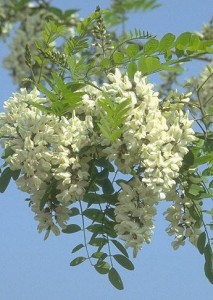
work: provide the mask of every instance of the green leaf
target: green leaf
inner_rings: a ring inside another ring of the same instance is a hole
[[[3,193],[6,189],[10,181],[11,177],[11,171],[9,167],[7,167],[7,169],[6,167],[2,173],[1,172],[0,181],[0,192]]]
[[[62,232],[65,233],[69,234],[70,233],[74,233],[80,231],[81,231],[81,227],[79,225],[75,224],[71,224],[67,225],[65,229],[62,229]]]
[[[25,5],[30,1],[28,0],[19,0],[21,1],[16,1],[14,7],[12,7],[16,10],[22,11],[20,10],[23,9]]]
[[[40,211],[44,208],[46,204],[49,200],[49,196],[50,192],[49,189],[47,189],[44,194],[40,201],[39,207]]]
[[[103,169],[102,171],[97,174],[96,180],[97,182],[105,180],[107,177],[108,179],[109,173],[108,169]]]
[[[90,239],[89,244],[95,247],[101,247],[99,246],[103,247],[107,242],[107,239],[105,238],[91,238],[91,241]]]
[[[198,208],[194,205],[193,205],[189,208],[189,212],[193,219],[197,220],[195,221],[200,221],[201,219],[201,217],[198,211]]]
[[[138,67],[139,71],[141,71],[143,75],[145,75],[153,73],[162,68],[162,66],[158,57],[149,57],[141,56],[140,60],[139,58]]]
[[[197,247],[200,253],[203,254],[204,252],[206,240],[206,234],[207,233],[203,232],[199,235],[197,242]]]
[[[150,55],[155,53],[158,49],[159,45],[159,41],[157,39],[153,38],[151,38],[144,46],[143,50],[146,55]]]
[[[110,59],[105,57],[105,58],[102,59],[100,63],[100,65],[104,68],[109,68],[110,66]]]
[[[159,43],[159,50],[162,54],[162,52],[166,52],[170,50],[174,43],[175,39],[175,35],[171,33],[166,33],[168,34],[165,34],[162,38]]]
[[[193,153],[191,149],[189,149],[188,153],[185,155],[183,161],[184,165],[188,166],[186,167],[193,165],[194,163],[195,158]]]
[[[124,60],[124,54],[121,52],[115,52],[113,55],[113,61],[117,64],[122,64]]]
[[[42,84],[38,83],[37,86],[38,90],[42,92],[50,101],[55,102],[59,99],[58,98],[56,94],[50,91],[44,86]]]
[[[126,256],[128,259],[129,256],[125,248],[119,241],[115,240],[112,239],[111,242],[116,246],[119,251],[120,249],[120,252]]]
[[[137,44],[130,44],[132,45],[128,45],[127,49],[126,47],[126,52],[129,58],[133,58],[136,57],[139,51],[139,45]]]
[[[94,252],[91,256],[94,258],[98,259],[99,261],[100,262],[104,260],[108,255],[105,253],[101,251],[96,251],[98,252]]]
[[[80,264],[86,260],[88,258],[81,256],[76,258],[70,262],[70,266],[76,266]]]
[[[199,36],[195,34],[192,34],[191,37],[189,44],[187,48],[187,50],[192,51],[190,52],[194,52],[199,49],[200,44],[201,42]]]
[[[114,189],[113,185],[109,179],[108,178],[103,181],[102,189],[104,194],[112,194],[114,193]]]
[[[181,51],[187,48],[190,43],[191,37],[192,34],[189,32],[185,32],[181,34],[180,34],[177,39],[176,38],[175,45],[176,49]]]
[[[78,251],[84,247],[86,247],[82,244],[83,243],[79,244],[75,247],[73,248],[71,253],[74,253]]]
[[[134,270],[134,266],[130,260],[125,256],[118,254],[114,255],[113,254],[114,259],[123,267],[129,270]]]
[[[97,235],[102,232],[103,225],[99,224],[91,224],[93,225],[89,225],[86,229],[91,232],[98,234]]]
[[[107,216],[113,220],[114,222],[115,220],[115,218],[114,207],[107,207],[105,210],[105,212],[106,216]],[[109,202],[108,200],[107,202]]]
[[[104,217],[104,216],[103,212],[98,209],[92,208],[88,208],[90,209],[86,209],[83,213],[83,215],[90,219],[94,221],[101,221]]]
[[[122,280],[116,269],[113,266],[109,271],[108,276],[109,280],[114,287],[120,290],[123,290],[124,288]]]
[[[86,193],[86,195],[84,197],[84,202],[88,203],[88,206],[91,206],[93,204],[98,204],[105,203],[104,198],[103,200],[102,195],[95,193]]]
[[[213,188],[213,179],[209,184],[209,188]]]
[[[212,264],[212,251],[211,246],[208,242],[204,249],[204,253],[206,262],[207,262],[211,264]]]
[[[21,170],[11,170],[11,176],[13,180],[17,180],[20,174]]]
[[[204,269],[206,277],[207,277],[212,284],[213,284],[213,275],[212,260],[213,256],[212,258],[212,252],[211,245],[208,243],[205,248],[204,251],[205,258],[205,262]]]
[[[108,169],[109,172],[114,172],[114,168],[112,164],[105,158],[99,158],[101,159],[96,159],[95,161],[95,165],[99,167],[104,167],[102,168]]]
[[[206,276],[212,285],[213,283],[213,270],[208,263],[205,262],[204,267],[204,271]]]
[[[10,156],[11,156],[16,152],[14,150],[9,147],[7,147],[4,151],[1,157],[3,158],[1,159],[5,159]]]
[[[101,274],[108,274],[110,269],[110,265],[106,262],[99,262],[94,266],[96,271]]]
[[[75,207],[71,208],[69,211],[69,215],[73,217],[74,216],[76,216],[80,214],[79,209]]]
[[[127,67],[128,78],[129,77],[131,79],[133,79],[135,74],[137,71],[137,64],[133,61],[129,63]]]

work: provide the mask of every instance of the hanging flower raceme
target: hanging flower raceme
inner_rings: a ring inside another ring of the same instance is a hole
[[[117,68],[114,74],[108,74],[109,81],[97,89],[93,86],[87,86],[83,89],[84,95],[79,105],[73,110],[71,115],[65,115],[60,117],[37,108],[33,103],[48,106],[52,105],[49,100],[41,97],[37,89],[28,93],[24,88],[5,103],[5,113],[0,114],[0,127],[1,143],[4,149],[10,154],[4,158],[11,170],[20,170],[20,176],[16,181],[18,186],[21,190],[30,194],[31,208],[36,215],[35,219],[39,221],[38,230],[51,230],[56,234],[60,233],[58,226],[64,228],[69,217],[69,205],[78,200],[83,200],[91,179],[90,164],[93,159],[102,157],[114,163],[118,171],[127,174],[134,174],[134,179],[129,182],[121,184],[121,189],[114,209],[116,222],[115,229],[119,237],[126,242],[126,247],[133,247],[135,255],[144,242],[149,243],[154,228],[153,218],[156,213],[155,205],[175,184],[175,179],[179,176],[179,172],[184,156],[188,151],[188,145],[195,139],[189,118],[182,110],[170,105],[169,109],[162,103],[152,86],[140,72],[136,72],[132,81],[126,75],[122,75]],[[103,108],[102,103],[106,100],[115,111],[121,103],[129,103],[119,121],[112,119],[108,120],[107,112]],[[116,138],[108,138],[100,125],[104,117],[105,123],[119,132]],[[111,124],[114,120],[118,127]],[[85,147],[88,151],[82,151]]]
[[[5,103],[6,113],[1,114],[0,121],[2,141],[2,145],[5,149],[10,150],[10,155],[5,158],[6,164],[7,162],[12,170],[21,170],[20,176],[16,181],[19,189],[31,195],[31,205],[32,209],[36,214],[36,219],[40,222],[39,227],[39,231],[46,229],[50,229],[58,233],[53,221],[63,228],[69,217],[68,205],[73,202],[83,198],[88,181],[89,158],[80,157],[78,154],[83,147],[90,145],[90,141],[88,132],[92,130],[92,124],[89,116],[86,116],[84,121],[80,120],[73,112],[72,118],[60,117],[45,113],[29,103],[33,102],[37,104],[46,104],[48,100],[39,96],[39,93],[35,88],[30,94],[23,88],[20,93],[17,93]]]

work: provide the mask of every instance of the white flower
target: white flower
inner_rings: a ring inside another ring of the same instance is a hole
[[[150,243],[152,234],[154,229],[153,217],[156,213],[156,209],[153,205],[157,204],[158,198],[159,195],[154,192],[147,191],[145,186],[140,179],[136,178],[128,183],[120,183],[122,190],[119,194],[118,199],[118,203],[115,209],[116,222],[115,229],[120,238],[125,241],[125,247],[132,247],[133,249],[134,256],[136,256],[138,250],[141,249],[143,242]]]

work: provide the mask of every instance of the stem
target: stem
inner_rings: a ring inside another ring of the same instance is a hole
[[[86,233],[85,220],[84,222],[83,210],[82,205],[80,199],[79,202],[80,210],[82,221],[83,231],[84,245],[86,249],[87,257],[89,260],[91,265],[94,266],[93,262],[92,264],[91,256],[90,256],[87,244]]]

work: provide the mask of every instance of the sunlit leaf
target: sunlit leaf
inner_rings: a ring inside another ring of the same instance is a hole
[[[126,49],[126,52],[129,58],[133,58],[138,54],[139,50],[139,45],[137,44],[130,44],[132,45],[128,45]]]
[[[169,51],[172,46],[173,46],[175,39],[175,35],[171,33],[166,33],[168,34],[165,34],[162,38],[159,43],[159,50],[160,52],[164,52]]]
[[[147,42],[144,46],[143,50],[146,55],[150,55],[155,53],[158,49],[159,45],[159,41],[157,39],[153,38],[151,38],[151,39],[147,41]]]

